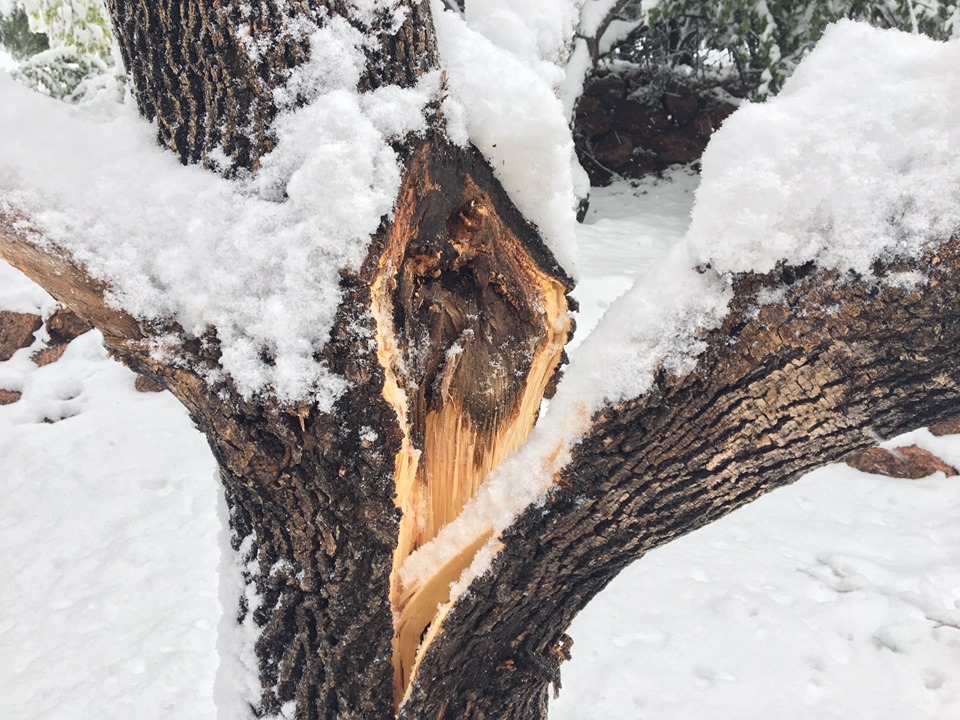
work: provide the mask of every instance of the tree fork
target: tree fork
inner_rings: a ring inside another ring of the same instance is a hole
[[[695,371],[680,378],[661,371],[651,392],[597,412],[543,507],[527,509],[502,535],[494,565],[436,619],[436,608],[487,536],[479,536],[445,567],[413,588],[403,586],[396,571],[406,556],[457,514],[489,470],[526,436],[570,329],[566,316],[568,282],[476,152],[445,143],[437,124],[428,136],[398,140],[408,160],[393,220],[375,236],[361,272],[342,276],[343,299],[322,359],[351,384],[328,413],[310,405],[284,406],[268,396],[244,398],[227,382],[208,380],[217,364],[216,328],[201,338],[186,338],[176,325],[147,325],[108,305],[105,287],[67,257],[27,244],[20,218],[0,217],[0,254],[104,332],[106,345],[131,367],[163,380],[206,434],[220,467],[239,559],[237,621],[256,632],[248,652],[261,688],[253,696],[237,682],[238,714],[275,714],[295,703],[297,718],[388,718],[430,718],[542,718],[569,644],[564,633],[574,615],[629,561],[844,453],[872,444],[872,436],[911,429],[956,414],[960,373],[956,356],[960,261],[957,238],[921,262],[929,282],[914,289],[807,267],[739,277],[730,313],[721,327],[704,335],[706,348]],[[157,120],[160,140],[186,162],[204,162],[221,170],[254,170],[273,142],[269,125],[277,112],[273,92],[308,53],[307,34],[289,33],[288,17],[342,16],[377,42],[371,43],[361,89],[410,84],[437,64],[428,5],[410,0],[400,29],[385,14],[363,26],[345,2],[111,2],[110,7],[143,115]],[[153,357],[151,339],[172,333],[183,338],[175,358]],[[267,49],[258,56],[243,45],[252,33]],[[219,148],[229,157],[229,169],[212,160]]]
[[[130,367],[165,384],[184,405],[207,438],[220,467],[240,568],[238,623],[260,634],[251,648],[259,668],[260,696],[244,698],[256,715],[275,714],[293,700],[301,718],[392,716],[410,681],[422,635],[472,556],[468,552],[419,585],[404,588],[396,571],[409,554],[433,537],[470,500],[488,473],[525,440],[536,420],[542,396],[556,379],[572,326],[566,293],[573,287],[531,226],[510,202],[479,153],[432,134],[417,141],[410,153],[393,221],[372,239],[369,257],[358,275],[343,275],[344,298],[322,360],[351,383],[330,414],[305,405],[288,408],[269,396],[243,398],[228,381],[210,384],[202,375],[218,366],[215,328],[204,338],[186,338],[178,326],[144,327],[120,312],[114,321],[104,297],[105,287],[63,258],[55,270],[70,269],[65,283],[49,283],[50,260],[11,231],[13,223],[0,227],[0,255],[46,286],[62,302],[77,297],[75,286],[86,288],[88,299],[74,307],[81,317],[106,329],[105,345]],[[182,338],[174,361],[156,359],[150,337],[172,334]]]

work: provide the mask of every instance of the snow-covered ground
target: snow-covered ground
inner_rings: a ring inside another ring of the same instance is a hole
[[[741,718],[946,720],[960,716],[960,483],[940,476],[916,482],[875,477],[834,465],[645,557],[625,572],[575,621],[573,660],[563,667],[564,686],[551,717],[570,720],[589,718]],[[0,603],[0,718],[7,720],[212,720],[216,657],[218,529],[215,469],[204,441],[171,395],[135,393],[132,374],[106,357],[94,332],[75,340],[59,362],[36,369],[26,348],[0,366],[0,387],[24,392],[21,402],[0,407]],[[684,234],[697,177],[678,171],[666,180],[597,190],[586,224],[581,227],[581,335],[593,326],[605,308]],[[49,309],[51,300],[17,272],[0,264],[0,308],[25,311]],[[960,465],[960,441],[919,432],[909,439]]]

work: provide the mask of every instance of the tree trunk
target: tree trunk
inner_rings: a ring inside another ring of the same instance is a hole
[[[231,650],[240,660],[223,668],[224,691],[237,702],[221,714],[313,718],[543,718],[549,684],[559,688],[559,667],[570,651],[565,631],[575,614],[630,561],[847,452],[868,446],[875,432],[893,433],[943,419],[958,408],[960,240],[954,239],[922,264],[931,279],[922,292],[800,267],[737,278],[734,306],[722,327],[708,334],[697,369],[679,378],[662,371],[652,392],[598,413],[543,506],[527,509],[503,535],[491,569],[451,602],[450,589],[491,536],[481,533],[430,579],[406,587],[397,572],[402,562],[458,515],[491,470],[523,443],[536,419],[541,399],[555,380],[570,332],[569,279],[506,195],[478,151],[448,143],[438,114],[428,134],[396,140],[406,167],[392,219],[384,220],[360,272],[341,276],[344,297],[322,359],[350,383],[330,413],[309,404],[283,405],[267,393],[247,400],[226,380],[211,381],[218,357],[215,327],[205,338],[190,338],[173,323],[148,325],[106,305],[102,286],[68,257],[28,244],[21,220],[0,214],[0,254],[104,332],[106,345],[129,366],[164,383],[187,407],[219,461],[236,556],[236,633]],[[274,91],[306,56],[309,33],[293,20],[319,24],[341,16],[373,39],[360,89],[409,84],[438,65],[428,4],[410,0],[399,28],[385,11],[359,20],[352,2],[111,2],[110,6],[142,114],[157,121],[159,138],[185,162],[204,162],[221,170],[254,170],[272,146],[270,123],[279,111]],[[170,332],[184,338],[181,356],[164,364],[150,357],[150,339]],[[784,288],[781,301],[762,306],[760,292]],[[230,158],[230,169],[215,161],[220,149]]]
[[[394,31],[394,13],[387,7],[372,11],[372,20],[343,0],[254,0],[240,3],[227,0],[107,0],[124,64],[131,78],[138,107],[144,118],[157,122],[159,142],[176,152],[183,163],[203,163],[220,171],[256,170],[260,159],[276,144],[270,126],[280,109],[274,91],[286,83],[290,71],[308,58],[310,29],[323,25],[326,17],[340,17],[376,41],[367,48],[368,64],[358,89],[368,90],[387,85],[411,86],[425,72],[439,66],[428,1],[409,0],[399,3],[405,15],[401,26]],[[221,153],[230,159],[226,168],[220,159]]]

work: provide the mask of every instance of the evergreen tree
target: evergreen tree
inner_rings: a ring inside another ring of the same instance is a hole
[[[691,65],[698,69],[710,51],[723,53],[731,60],[747,93],[754,99],[760,100],[777,92],[805,54],[811,49],[829,24],[843,18],[862,20],[882,28],[893,28],[922,33],[938,39],[949,39],[958,25],[958,0],[943,0],[919,3],[914,0],[717,0],[662,0],[647,12],[647,26],[660,41],[651,43],[647,37],[639,46],[640,51],[657,55],[661,62]],[[692,48],[677,47],[677,43],[690,43],[692,38],[696,45]],[[685,32],[674,32],[676,27],[682,27]]]
[[[21,63],[15,74],[21,81],[52,97],[76,101],[88,96],[108,84],[116,85],[118,77],[122,73],[113,57],[114,40],[110,28],[107,11],[103,0],[15,0],[0,9],[0,41]]]

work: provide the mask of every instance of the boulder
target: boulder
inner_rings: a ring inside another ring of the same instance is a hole
[[[612,125],[610,118],[606,115],[597,112],[591,113],[582,113],[578,111],[576,117],[576,125],[587,137],[592,138],[602,135],[610,130]]]
[[[621,133],[613,132],[602,137],[594,147],[594,156],[597,161],[607,167],[615,169],[624,165],[632,158],[634,146],[629,137]]]
[[[930,426],[929,430],[933,435],[938,436],[952,435],[956,434],[960,435],[960,419],[948,421]]]
[[[692,124],[695,130],[702,138],[707,139],[720,127],[725,119],[737,109],[731,105],[721,105],[709,109],[696,118]]]
[[[42,326],[42,318],[38,315],[6,311],[0,311],[0,361],[9,360],[17,350],[31,345],[34,340],[34,333]]]
[[[703,151],[705,144],[692,130],[685,129],[661,134],[652,139],[647,147],[655,153],[659,159],[668,164],[679,163],[688,163],[699,158]]]
[[[92,329],[90,325],[83,321],[71,310],[65,306],[60,306],[46,321],[46,327],[53,343],[67,343]]]
[[[613,116],[613,122],[617,128],[642,138],[651,138],[669,129],[671,124],[667,114],[662,110],[636,100],[627,100],[617,104]]]
[[[930,452],[913,445],[891,449],[873,448],[849,455],[845,460],[846,464],[864,472],[897,478],[920,479],[941,471],[948,476],[958,475],[958,471]]]
[[[62,357],[67,347],[67,343],[60,343],[35,352],[31,357],[34,363],[42,367],[57,361]]]
[[[699,100],[696,94],[684,89],[680,89],[676,91],[668,93],[663,98],[664,105],[667,111],[672,117],[673,121],[680,126],[686,125],[693,121],[698,114],[699,108]]]
[[[598,99],[603,103],[607,103],[619,100],[623,98],[626,92],[626,85],[623,79],[617,74],[608,74],[594,81],[588,83],[584,91],[584,95]]]

